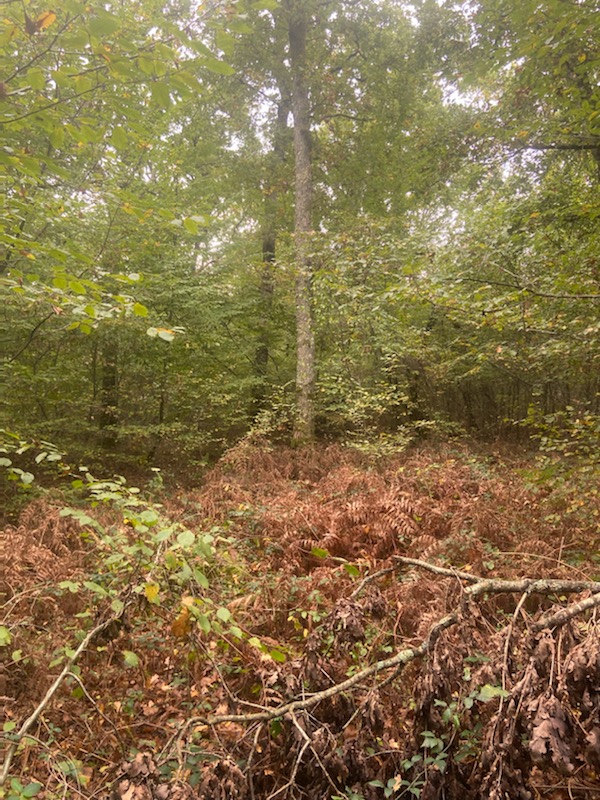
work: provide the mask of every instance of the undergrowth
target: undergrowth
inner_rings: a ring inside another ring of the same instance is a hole
[[[87,633],[112,616],[116,621],[84,651],[17,749],[3,794],[8,798],[211,798],[342,798],[368,800],[385,797],[474,798],[588,796],[600,773],[600,639],[594,610],[555,630],[533,633],[532,623],[561,604],[564,598],[534,594],[520,598],[504,594],[465,603],[462,580],[400,566],[395,557],[411,557],[485,577],[599,580],[600,499],[588,472],[549,482],[533,464],[497,453],[476,454],[457,445],[380,458],[341,446],[293,451],[258,442],[243,442],[224,456],[196,491],[150,499],[121,479],[100,482],[85,474],[66,497],[44,495],[33,500],[3,537],[5,607],[0,633],[8,656],[0,673],[6,746]],[[440,635],[428,657],[323,699],[317,706],[264,722],[187,723],[189,719],[257,711],[326,690],[401,649],[418,645],[441,618],[456,611],[459,622]]]

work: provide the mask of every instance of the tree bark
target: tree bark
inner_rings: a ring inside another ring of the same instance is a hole
[[[296,379],[296,416],[294,430],[294,443],[299,444],[313,441],[315,433],[315,416],[314,393],[316,376],[315,357],[315,345],[312,298],[312,267],[310,257],[310,235],[312,231],[312,197],[313,191],[310,116],[306,60],[306,42],[308,22],[305,0],[287,0],[290,68],[292,83],[292,107],[294,122],[295,192],[295,222],[294,227],[296,258],[296,322],[297,356]]]
[[[101,366],[100,407],[99,424],[102,446],[105,450],[112,451],[116,450],[118,435],[118,348],[116,339],[112,337],[112,332],[109,332],[106,340],[102,343],[101,352]]]
[[[269,334],[274,288],[273,268],[276,259],[277,235],[281,225],[280,220],[281,171],[286,161],[289,152],[287,119],[291,108],[291,97],[286,87],[279,84],[280,96],[277,108],[273,145],[267,177],[263,186],[264,197],[262,235],[262,259],[260,279],[260,325],[257,345],[254,356],[254,365],[257,382],[252,395],[251,417],[255,418],[265,406],[267,372],[270,355],[270,339]]]

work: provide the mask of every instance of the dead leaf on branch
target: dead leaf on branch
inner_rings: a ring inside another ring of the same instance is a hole
[[[549,759],[561,773],[571,774],[575,772],[576,766],[572,760],[572,756],[574,748],[574,739],[569,719],[563,706],[554,694],[544,694],[529,704],[529,711],[536,711],[533,723],[533,731],[529,746],[534,763],[540,766],[547,764]]]

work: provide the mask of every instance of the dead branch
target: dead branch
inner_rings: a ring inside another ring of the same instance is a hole
[[[547,579],[525,578],[514,580],[507,580],[500,578],[486,578],[451,568],[440,567],[421,560],[395,556],[395,560],[401,563],[419,567],[434,573],[450,577],[458,577],[469,582],[474,585],[464,590],[470,595],[475,597],[486,593],[569,594],[589,591],[595,594],[600,592],[600,582],[594,581],[573,581],[557,579]]]
[[[538,632],[545,628],[553,628],[563,625],[571,619],[589,609],[600,606],[600,593],[596,593],[590,597],[586,598],[578,603],[569,606],[555,613],[542,618],[531,627],[534,632]]]
[[[19,730],[14,736],[7,750],[0,772],[0,787],[4,786],[15,753],[20,743],[45,709],[65,678],[70,674],[73,666],[92,641],[104,631],[122,619],[127,606],[124,606],[120,613],[112,616],[89,631],[79,646],[68,660],[60,673],[47,691],[45,695],[29,717],[24,721]]]
[[[310,708],[329,698],[344,692],[358,685],[368,678],[378,673],[403,666],[416,658],[424,656],[431,648],[443,630],[452,626],[458,621],[458,614],[454,613],[445,617],[433,626],[425,640],[418,646],[414,648],[407,648],[386,659],[381,660],[362,670],[346,680],[327,689],[317,692],[302,700],[297,700],[256,713],[220,715],[206,717],[198,716],[188,719],[178,732],[177,738],[183,736],[186,730],[193,725],[217,725],[229,722],[240,723],[247,723],[267,721]]]
[[[600,592],[600,582],[571,581],[556,579],[539,579],[526,578],[517,580],[491,579],[484,579],[465,590],[466,594],[475,597],[488,593],[492,594],[503,593],[519,593],[551,595],[556,594],[574,594],[589,591],[595,593]]]
[[[402,564],[420,567],[434,573],[450,577],[456,577],[473,583],[477,583],[485,579],[467,572],[458,570],[454,568],[447,568],[431,564],[425,561],[399,556],[394,556],[394,560]]]
[[[394,670],[396,675],[408,663],[427,654],[441,633],[459,621],[459,612],[454,612],[436,623],[421,644],[416,647],[403,649],[387,659],[380,660],[344,681],[305,698],[253,713],[219,715],[204,717],[200,716],[189,718],[173,738],[180,739],[192,725],[208,725],[213,726],[229,722],[238,723],[264,722],[316,706],[324,700],[347,691],[379,673]],[[401,557],[394,557],[399,563],[416,566],[437,574],[469,581],[472,585],[465,589],[465,595],[475,598],[484,594],[507,593],[519,593],[523,595],[520,606],[528,595],[535,593],[546,594],[563,594],[593,591],[595,595],[538,622],[533,630],[562,625],[575,616],[590,608],[600,605],[600,583],[591,581],[576,581],[526,578],[517,580],[505,580],[500,578],[488,579],[450,568],[439,567],[420,560]],[[385,575],[388,570],[382,570],[377,576]]]

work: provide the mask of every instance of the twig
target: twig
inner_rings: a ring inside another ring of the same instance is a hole
[[[311,739],[306,732],[298,722],[294,714],[292,712],[290,715],[295,726],[305,740],[305,744],[309,747],[320,767],[323,773],[335,792],[338,788],[331,778],[320,758],[318,754],[313,747]],[[301,756],[306,748],[303,747],[295,765],[299,766],[301,760]],[[295,771],[294,776],[295,778]]]
[[[528,593],[523,593],[510,622],[507,630],[503,657],[502,674],[502,689],[506,691],[506,678],[508,671],[508,667],[510,644],[512,637],[514,626],[518,616],[528,596]],[[503,706],[504,696],[500,696],[499,716]]]
[[[486,579],[469,573],[452,568],[447,568],[431,564],[421,560],[398,556],[394,556],[394,560],[402,564],[420,567],[434,573],[450,577],[459,577],[460,579],[475,583],[479,582]]]
[[[405,649],[386,659],[381,660],[362,670],[346,680],[305,698],[254,713],[218,715],[205,717],[197,716],[187,720],[177,735],[182,736],[189,727],[196,724],[218,725],[229,722],[246,723],[266,721],[311,708],[324,700],[344,692],[360,684],[368,677],[390,670],[398,672],[404,665],[427,654],[441,633],[458,622],[459,614],[455,612],[437,622],[419,646]],[[427,569],[435,573],[468,580],[474,584],[465,589],[465,594],[475,598],[486,593],[520,593],[527,596],[533,593],[550,594],[574,593],[591,590],[597,592],[593,596],[537,623],[534,630],[561,625],[583,611],[600,605],[600,582],[531,579],[527,578],[513,581],[498,579],[482,579],[467,573],[435,566],[419,560],[397,557],[401,562]]]
[[[293,785],[294,781],[305,751],[311,744],[310,740],[304,731],[301,731],[305,739],[305,740],[299,752],[294,764],[290,778],[284,785],[277,790],[271,793],[267,798],[267,800],[272,800],[281,793],[286,791],[289,787]]]
[[[362,592],[366,585],[390,573],[395,571],[395,567],[388,567],[390,568],[383,569],[371,574],[366,576],[355,589],[351,594],[349,599],[352,600],[356,599]]]
[[[121,737],[118,729],[112,720],[102,712],[93,698],[89,693],[80,677],[73,672],[69,672],[66,677],[72,678],[76,681],[87,698],[94,707],[98,714],[112,727],[122,751],[125,751],[125,746]]]
[[[253,746],[247,761],[247,767],[248,781],[250,793],[250,800],[255,800],[254,785],[252,777],[252,763],[258,746],[258,742],[263,725],[262,723],[257,726],[253,742]]]
[[[45,695],[29,717],[24,721],[7,750],[0,774],[0,787],[4,785],[15,753],[20,743],[45,709],[67,675],[69,675],[73,666],[84,651],[96,636],[122,618],[125,610],[125,605],[120,613],[103,622],[91,630],[85,637],[75,652],[68,660],[61,672],[47,691]]]

